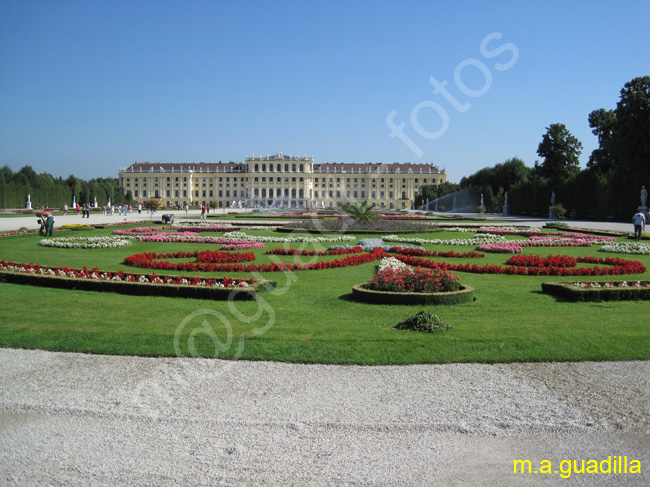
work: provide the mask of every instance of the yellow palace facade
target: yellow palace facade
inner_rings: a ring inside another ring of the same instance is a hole
[[[313,157],[278,154],[246,157],[244,163],[200,163],[186,164],[137,162],[126,168],[120,168],[118,175],[119,184],[139,202],[155,198],[164,207],[207,205],[214,201],[218,208],[267,206],[286,207],[329,208],[343,201],[367,200],[385,209],[412,209],[415,196],[422,185],[439,184],[446,181],[445,170],[429,164],[395,163],[360,163],[356,164],[340,163],[314,163]]]

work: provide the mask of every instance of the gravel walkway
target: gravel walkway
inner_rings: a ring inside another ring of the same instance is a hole
[[[611,363],[475,365],[470,364],[372,367],[307,365],[180,358],[172,359],[102,356],[22,350],[0,349],[0,484],[89,486],[208,485],[556,485],[567,482],[557,474],[513,474],[513,459],[531,459],[534,470],[542,460],[599,459],[620,455],[642,461],[642,474],[572,474],[571,485],[646,485],[650,484],[650,362]]]

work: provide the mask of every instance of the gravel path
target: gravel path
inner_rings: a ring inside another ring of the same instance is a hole
[[[89,486],[210,485],[559,485],[568,482],[557,474],[513,474],[513,459],[531,459],[534,470],[541,460],[551,460],[556,468],[562,459],[601,460],[620,455],[641,461],[642,474],[572,474],[570,485],[650,485],[650,362],[517,364],[483,365],[469,364],[371,367],[309,365],[179,358],[169,359],[106,356],[0,349],[0,484]]]

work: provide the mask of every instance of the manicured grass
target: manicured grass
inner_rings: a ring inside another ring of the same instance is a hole
[[[261,301],[233,303],[176,298],[127,296],[117,294],[44,288],[0,282],[0,346],[97,353],[160,356],[191,355],[194,350],[201,356],[297,362],[357,364],[609,360],[650,359],[650,325],[643,317],[650,313],[650,302],[572,303],[541,293],[541,282],[572,280],[567,278],[458,273],[463,284],[474,287],[476,300],[467,304],[439,307],[376,305],[352,301],[351,286],[368,280],[376,270],[376,263],[342,269],[261,274],[231,273],[232,277],[275,279],[277,291],[262,295]],[[151,274],[150,270],[124,266],[123,257],[139,252],[166,252],[220,248],[209,244],[138,243],[126,248],[102,250],[74,250],[39,247],[37,234],[0,238],[0,258],[20,262],[35,262],[53,266],[86,267]],[[444,334],[423,334],[393,329],[394,325],[421,310],[430,309],[454,327]],[[524,253],[543,255],[613,256],[640,261],[650,269],[650,257],[600,253],[594,248],[528,248]],[[504,265],[509,254],[487,254],[480,259],[442,259],[449,262]],[[258,264],[271,262],[264,251],[283,246],[321,250],[328,245],[282,244],[266,243],[266,249],[255,250]],[[420,235],[425,238],[469,238],[472,234],[441,232]],[[474,251],[468,246],[425,246],[431,250]],[[110,235],[113,228],[78,231],[74,235]],[[650,273],[630,276],[614,276],[611,280],[649,280]],[[183,273],[208,277],[223,277],[223,273]],[[247,231],[256,235],[273,235],[271,231]],[[294,264],[296,257],[273,257]],[[212,327],[213,336],[205,333],[204,321]],[[310,262],[309,257],[301,257],[301,262]],[[338,257],[322,257],[318,260],[330,260]],[[601,277],[578,280],[605,280]]]

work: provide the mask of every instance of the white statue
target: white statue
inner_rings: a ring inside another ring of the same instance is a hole
[[[556,201],[556,197],[555,192],[552,192],[551,201],[551,206],[555,206]]]
[[[646,207],[647,199],[647,191],[645,187],[646,186],[642,186],[641,193],[640,192],[641,200],[641,206],[645,208]]]

